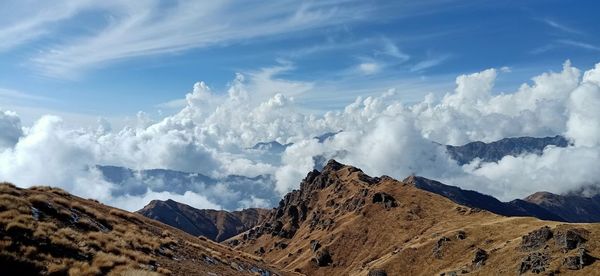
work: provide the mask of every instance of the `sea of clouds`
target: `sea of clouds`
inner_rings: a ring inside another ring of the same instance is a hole
[[[218,179],[230,175],[255,176],[270,175],[272,180],[263,185],[275,195],[281,195],[299,186],[299,182],[315,165],[316,157],[331,158],[360,168],[370,175],[387,175],[402,179],[412,173],[439,180],[445,183],[490,194],[504,200],[524,197],[536,191],[563,193],[575,190],[590,190],[600,183],[600,104],[600,64],[584,72],[565,61],[562,71],[544,73],[533,78],[531,83],[521,85],[516,92],[498,94],[492,93],[496,77],[504,71],[495,68],[457,77],[455,90],[439,99],[429,94],[419,103],[407,105],[398,100],[392,90],[377,97],[358,98],[343,109],[319,114],[307,112],[294,102],[294,93],[298,91],[294,84],[283,80],[269,80],[273,90],[263,89],[258,93],[261,80],[238,75],[231,83],[227,93],[216,94],[203,82],[196,83],[185,99],[185,106],[179,111],[158,121],[142,120],[136,125],[114,130],[103,120],[96,129],[73,129],[65,127],[61,118],[49,115],[41,118],[31,126],[22,126],[18,115],[6,109],[0,111],[0,180],[11,181],[19,186],[46,185],[57,186],[80,196],[94,198],[106,203],[131,210],[139,209],[152,199],[173,199],[200,208],[265,207],[273,202],[273,198],[262,198],[239,192],[245,187],[221,185],[206,193],[195,191],[169,190],[167,182],[159,192],[150,186],[142,193],[130,194],[121,186],[106,180],[94,166],[98,164],[119,166],[135,169],[161,168],[202,174]],[[507,156],[498,162],[486,163],[477,160],[463,166],[457,165],[445,152],[444,144],[459,145],[474,141],[489,142],[507,137],[524,136],[544,137],[558,134],[567,137],[573,144],[565,148],[547,147],[541,155],[527,154],[515,157]],[[292,144],[281,155],[251,148],[256,142],[275,141]],[[344,130],[322,144],[313,136]],[[210,194],[221,194],[218,199]]]

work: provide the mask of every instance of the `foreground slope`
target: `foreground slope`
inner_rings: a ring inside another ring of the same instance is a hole
[[[368,176],[358,169],[330,161],[322,172],[311,171],[301,184],[301,188],[286,195],[269,219],[259,226],[225,242],[244,251],[261,255],[266,260],[283,268],[311,275],[450,275],[469,273],[477,275],[524,274],[541,272],[586,275],[600,274],[600,263],[594,259],[600,256],[600,224],[570,224],[520,217],[504,217],[483,210],[461,206],[441,196],[422,190],[408,182],[401,182],[388,177],[374,178]]]
[[[265,209],[253,208],[230,212],[222,210],[197,209],[185,204],[179,203],[172,200],[160,201],[162,200],[153,200],[142,209],[136,212],[148,218],[154,219],[184,231],[195,236],[204,236],[215,241],[220,242],[247,230],[257,225],[266,217],[270,210]]]
[[[20,189],[10,184],[2,183],[0,189],[0,275],[121,275],[125,273],[139,273],[134,275],[162,274],[185,275],[248,275],[280,273],[264,263],[257,257],[231,249],[203,238],[194,237],[174,228],[146,218],[141,215],[106,206],[95,201],[83,199],[69,194],[61,190],[45,187],[36,187],[28,189]]]

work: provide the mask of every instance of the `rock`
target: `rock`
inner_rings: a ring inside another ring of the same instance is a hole
[[[316,252],[321,246],[319,242],[320,241],[315,240],[311,240],[310,245],[312,252]]]
[[[282,249],[283,249],[287,248],[288,244],[283,242],[275,242],[275,248]]]
[[[524,250],[536,250],[541,248],[545,246],[547,241],[553,237],[553,233],[549,226],[545,226],[541,228],[533,231],[522,237],[521,248]]]
[[[450,239],[446,237],[443,237],[439,239],[433,249],[433,254],[435,258],[441,259],[443,254],[443,248],[445,244],[446,243],[450,241]]]
[[[476,267],[480,267],[484,265],[485,265],[485,261],[487,260],[489,256],[487,252],[484,250],[480,248],[478,248],[475,253],[474,259],[472,260],[472,264]]]
[[[372,202],[375,203],[383,204],[385,208],[388,208],[397,207],[398,205],[395,199],[390,195],[386,193],[383,192],[379,192],[374,194],[372,198]]]
[[[387,276],[387,274],[385,270],[381,269],[372,269],[368,272],[368,276]]]
[[[322,267],[330,265],[333,262],[332,259],[331,255],[327,249],[322,249],[318,251],[317,251],[313,259],[313,262],[318,266]]]
[[[558,246],[567,251],[577,248],[588,240],[584,237],[590,232],[584,229],[570,229],[565,231],[560,231],[556,234],[555,239]]]
[[[581,269],[586,266],[589,265],[595,261],[595,258],[589,255],[586,249],[580,248],[577,253],[576,255],[565,257],[563,261],[563,265],[567,268],[571,270],[577,270]]]
[[[521,263],[519,269],[519,273],[522,274],[526,272],[530,271],[537,274],[545,271],[549,264],[550,260],[548,253],[534,252],[524,258]]]

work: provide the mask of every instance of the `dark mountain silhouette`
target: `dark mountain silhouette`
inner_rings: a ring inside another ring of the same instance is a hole
[[[448,153],[452,159],[456,160],[459,165],[463,165],[472,162],[475,158],[479,158],[485,162],[496,162],[500,160],[505,156],[517,156],[526,153],[530,153],[541,154],[545,147],[550,146],[565,147],[569,145],[569,141],[563,137],[558,135],[553,137],[536,138],[532,137],[526,137],[506,138],[490,143],[486,143],[478,141],[469,143],[461,146],[457,146],[447,145],[446,148]]]

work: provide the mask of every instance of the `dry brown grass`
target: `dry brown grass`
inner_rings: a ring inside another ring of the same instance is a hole
[[[199,252],[210,252],[211,256],[218,256],[219,263],[210,265],[216,271],[230,271],[230,274],[235,274],[225,258],[235,258],[229,254],[222,254],[224,248],[208,242],[200,241],[193,247],[184,242],[195,238],[167,227],[157,222],[153,222],[141,216],[69,195],[59,189],[41,186],[25,189],[20,189],[11,184],[0,183],[0,275],[37,275],[41,274],[54,275],[169,275],[174,273],[178,275],[203,274],[210,270],[203,266]],[[251,262],[252,260],[244,258],[235,263]]]

